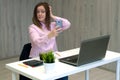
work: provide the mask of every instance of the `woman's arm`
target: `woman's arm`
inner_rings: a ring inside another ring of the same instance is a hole
[[[70,21],[66,20],[68,19],[63,18],[53,15],[52,11],[52,7],[50,5],[50,15],[52,19],[56,21],[57,20],[62,20],[62,30],[65,30],[69,28],[71,24]]]
[[[41,46],[45,46],[47,43],[49,38],[48,38],[47,34],[43,34],[40,30],[35,27],[36,26],[31,25],[29,28],[29,35],[31,42],[32,43],[37,46],[40,47]],[[41,34],[40,35],[40,33],[41,33]]]
[[[48,43],[48,42],[50,38],[55,37],[57,36],[59,31],[58,32],[59,28],[58,30],[56,26],[56,28],[52,30],[48,33],[44,34],[46,33],[42,33],[42,31],[38,28],[36,27],[38,26],[32,25],[29,27],[29,36],[31,40],[31,44],[32,42],[33,44],[39,46],[37,47],[44,46]]]

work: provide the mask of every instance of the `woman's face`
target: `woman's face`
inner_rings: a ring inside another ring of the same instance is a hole
[[[46,11],[44,7],[45,6],[39,6],[37,9],[37,17],[40,22],[45,22],[46,15]]]

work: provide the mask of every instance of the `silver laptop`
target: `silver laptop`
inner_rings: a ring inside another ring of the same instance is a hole
[[[86,40],[82,41],[80,48],[79,54],[77,55],[67,57],[59,59],[60,62],[62,62],[76,66],[78,66],[93,62],[104,58],[106,53],[107,48],[110,36],[111,35],[104,35],[106,36],[102,36]]]

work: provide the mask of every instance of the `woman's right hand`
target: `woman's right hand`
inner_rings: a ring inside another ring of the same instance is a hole
[[[50,38],[58,36],[59,32],[63,29],[59,27],[55,27],[48,35],[48,38]]]

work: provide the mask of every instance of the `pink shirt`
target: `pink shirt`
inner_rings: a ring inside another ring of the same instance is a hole
[[[49,50],[57,51],[56,38],[57,37],[54,37],[50,39],[48,39],[48,36],[47,36],[50,31],[46,28],[44,23],[40,23],[42,24],[42,29],[38,28],[37,26],[33,24],[29,26],[29,35],[32,47],[30,52],[30,56],[28,57],[35,57],[40,56],[38,55],[42,52],[45,52]],[[66,19],[58,17],[57,16],[55,20],[62,20],[62,26],[63,24],[62,29],[64,30],[68,29],[70,26],[70,22]],[[55,22],[51,22],[50,26],[52,30],[53,29],[56,27],[56,23]]]

